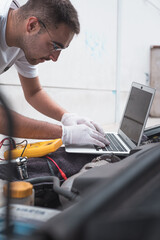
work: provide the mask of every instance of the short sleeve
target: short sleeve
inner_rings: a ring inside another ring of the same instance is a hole
[[[38,76],[38,67],[34,65],[29,64],[25,57],[26,56],[22,56],[22,57],[17,60],[16,59],[15,66],[16,68],[19,73],[23,76],[29,78],[33,78]]]

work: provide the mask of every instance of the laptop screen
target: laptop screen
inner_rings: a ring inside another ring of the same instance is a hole
[[[151,93],[135,87],[132,87],[131,91],[126,108],[124,114],[123,119],[120,126],[120,130],[124,132],[132,141],[133,142],[137,145],[140,137],[144,122],[145,121],[148,110],[153,94]]]

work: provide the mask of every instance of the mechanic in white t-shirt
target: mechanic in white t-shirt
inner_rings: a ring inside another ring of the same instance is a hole
[[[62,50],[68,47],[75,34],[78,34],[80,30],[79,22],[77,12],[69,0],[28,0],[26,4],[20,7],[17,1],[7,0],[0,1],[0,74],[6,71],[14,64],[18,72],[25,98],[35,109],[49,117],[61,121],[62,126],[32,119],[23,116],[17,113],[12,111],[12,114],[14,122],[14,137],[36,139],[47,139],[62,138],[64,144],[77,144],[81,145],[88,144],[94,144],[102,147],[108,143],[104,136],[103,130],[95,123],[87,118],[81,117],[73,113],[69,113],[50,98],[41,86],[39,80],[37,73],[37,64],[50,60],[54,62],[57,61]],[[0,134],[7,134],[6,120],[3,108],[0,106]]]

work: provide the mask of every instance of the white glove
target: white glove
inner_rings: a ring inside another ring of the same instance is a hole
[[[78,145],[96,145],[102,147],[109,144],[109,143],[105,137],[104,136],[104,135],[89,127],[84,124],[79,124],[81,125],[66,126],[62,126],[62,140],[65,145],[75,144]]]
[[[88,118],[79,116],[73,113],[64,113],[62,117],[61,121],[64,126],[68,126],[75,125],[84,124],[93,129],[98,131],[100,133],[104,135],[105,135],[104,131],[103,130],[99,125]]]

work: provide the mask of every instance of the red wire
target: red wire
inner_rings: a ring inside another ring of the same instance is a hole
[[[0,149],[2,147],[5,140],[9,140],[9,138],[4,138],[0,143]]]
[[[0,150],[3,145],[5,140],[6,142],[6,140],[10,141],[10,138],[4,138],[4,140],[3,138],[1,142],[0,140]],[[4,160],[5,159],[0,158],[0,160]],[[11,145],[11,147],[12,147],[12,146]]]
[[[58,169],[60,173],[64,180],[67,180],[67,178],[65,174],[62,170],[54,160],[48,156],[45,157],[47,158],[53,162]],[[9,140],[9,138],[4,138],[0,143],[0,149],[2,147],[5,140]],[[2,160],[2,159],[1,158],[1,160]]]
[[[65,174],[62,170],[54,160],[48,156],[45,157],[47,158],[53,162],[58,169],[60,173],[64,180],[67,180],[67,178]]]
[[[14,143],[15,145],[15,141],[13,139],[7,138],[6,138],[2,139],[2,141],[0,143],[0,149],[3,145],[4,141],[8,140],[10,144],[11,144],[12,144],[11,147],[12,148],[13,148],[13,143]],[[11,140],[14,142],[12,143],[11,143]],[[9,144],[8,143],[8,145],[9,145]]]

